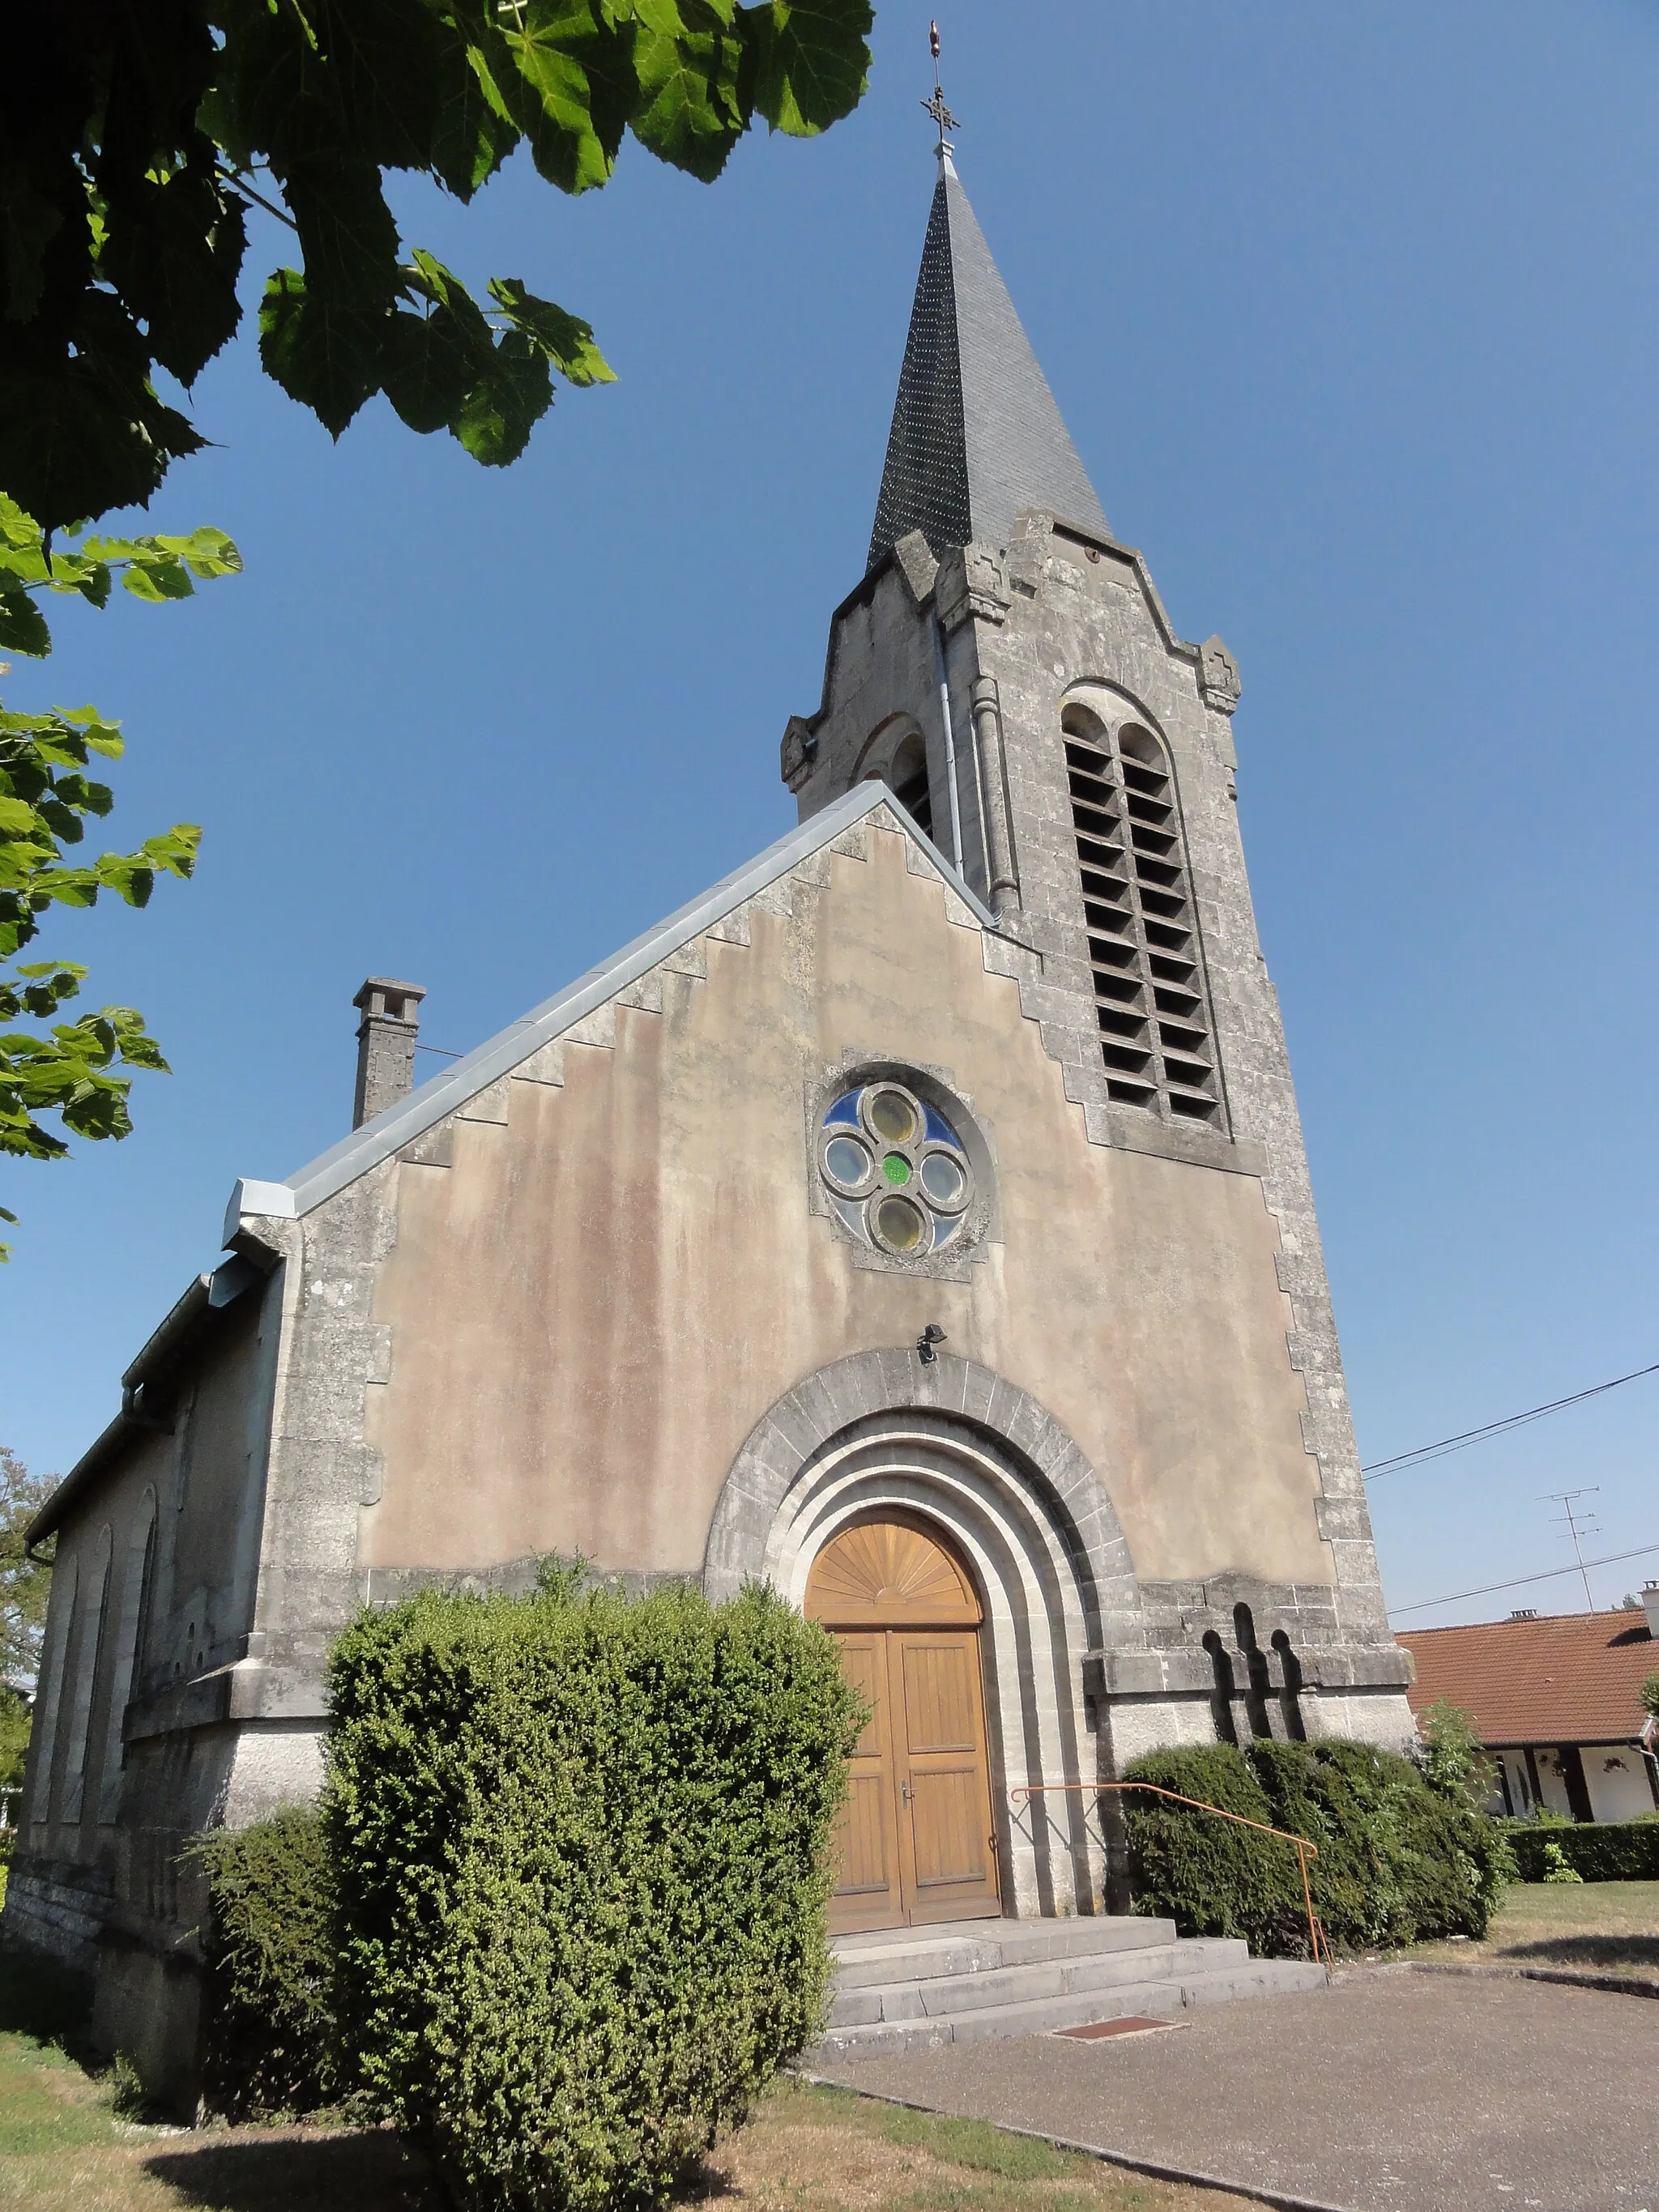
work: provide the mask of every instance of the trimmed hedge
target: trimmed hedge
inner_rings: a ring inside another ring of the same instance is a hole
[[[1149,1796],[1127,1791],[1121,1795],[1129,1850],[1133,1911],[1174,1919],[1181,1934],[1243,1938],[1265,1956],[1307,1955],[1306,1917],[1295,1852],[1269,1838]],[[1123,1779],[1150,1783],[1267,1826],[1279,1826],[1259,1778],[1234,1747],[1218,1744],[1162,1750],[1141,1757],[1126,1769]]]
[[[1545,1846],[1558,1844],[1568,1866],[1587,1882],[1610,1881],[1659,1881],[1659,1813],[1624,1822],[1599,1824],[1547,1823],[1522,1820],[1498,1822],[1512,1850],[1522,1882],[1540,1882],[1546,1878]]]
[[[739,2122],[770,2074],[820,2030],[830,1966],[824,1923],[832,1837],[863,1712],[844,1681],[833,1639],[759,1588],[718,1607],[684,1588],[633,1601],[557,1579],[527,1601],[430,1593],[358,1619],[335,1645],[331,1670],[332,1724],[324,1824],[339,1885],[341,2022],[372,2106],[428,2148],[461,2203],[476,2208],[607,2208],[660,2203],[724,2125]]]
[[[334,2105],[342,2094],[343,2075],[335,2007],[334,1875],[318,1813],[309,1808],[287,1808],[264,1821],[234,1830],[214,1830],[193,1838],[186,1854],[204,1869],[211,1911],[204,1941],[208,1963],[204,2091],[210,2109],[234,2119],[307,2114]]]
[[[1318,1848],[1309,1870],[1315,1906],[1333,1949],[1390,1948],[1437,1935],[1482,1936],[1514,1864],[1496,1824],[1431,1789],[1416,1765],[1402,1756],[1346,1741],[1328,1740],[1308,1744],[1255,1741],[1244,1748],[1224,1745],[1170,1748],[1146,1755],[1127,1768],[1123,1779],[1144,1781],[1306,1838]],[[1307,1957],[1310,1946],[1297,1855],[1290,1844],[1164,1801],[1125,1793],[1134,1911],[1175,1920],[1182,1935],[1243,1937],[1261,1956]]]

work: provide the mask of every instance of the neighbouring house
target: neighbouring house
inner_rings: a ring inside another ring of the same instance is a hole
[[[1659,1808],[1659,1765],[1640,1695],[1643,1682],[1659,1672],[1659,1583],[1643,1590],[1644,1609],[1540,1617],[1524,1612],[1503,1621],[1401,1632],[1398,1639],[1412,1655],[1417,1674],[1409,1701],[1418,1716],[1443,1698],[1473,1716],[1482,1741],[1498,1760],[1501,1800],[1493,1808],[1522,1818],[1540,1808],[1585,1822],[1628,1820]]]
[[[855,1765],[835,1917],[839,1929],[1100,1911],[1108,1866],[1089,1791],[1152,1746],[1265,1735],[1409,1741],[1408,1662],[1389,1632],[1279,1009],[1259,942],[1237,823],[1232,656],[1175,629],[1141,556],[1111,531],[943,147],[866,569],[833,614],[820,703],[785,728],[781,765],[799,820],[777,843],[421,1087],[410,1090],[420,989],[382,976],[362,990],[356,1126],[319,1159],[235,1184],[222,1244],[122,1376],[121,1408],[32,1527],[58,1543],[36,1739],[5,1923],[15,1937],[98,1965],[100,2035],[161,2080],[182,2078],[196,2029],[199,1907],[178,1855],[191,1829],[247,1820],[319,1785],[329,1642],[356,1608],[444,1578],[526,1589],[544,1555],[577,1553],[635,1586],[693,1579],[717,1599],[763,1577],[835,1632],[877,1713]],[[659,591],[739,589],[740,580],[661,575],[616,613],[620,637]]]

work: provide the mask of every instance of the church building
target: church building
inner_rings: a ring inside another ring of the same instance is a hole
[[[185,2065],[198,2008],[199,1898],[178,1856],[191,1832],[311,1796],[321,1776],[329,1642],[354,1612],[436,1580],[526,1589],[547,1554],[578,1554],[634,1587],[691,1579],[718,1600],[762,1577],[835,1632],[877,1715],[855,1763],[834,1916],[840,1929],[1099,1913],[1115,1902],[1095,1785],[1152,1747],[1264,1735],[1407,1741],[1408,1662],[1387,1626],[1279,1012],[1259,944],[1236,814],[1237,665],[1218,637],[1191,643],[1172,626],[1143,557],[1113,535],[943,145],[865,572],[832,614],[821,698],[785,729],[781,766],[799,821],[780,842],[422,1086],[410,1089],[419,989],[378,977],[362,991],[356,1127],[285,1178],[263,1163],[230,1195],[221,1260],[192,1282],[123,1376],[120,1409],[35,1522],[57,1558],[8,1932],[98,1970],[100,2035],[161,2077]]]

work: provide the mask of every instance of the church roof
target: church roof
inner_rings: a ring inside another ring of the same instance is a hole
[[[920,528],[935,554],[972,539],[1002,544],[1021,510],[1041,510],[1106,536],[1109,527],[959,181],[948,148],[943,146],[890,429],[869,556],[872,569],[908,532]]]

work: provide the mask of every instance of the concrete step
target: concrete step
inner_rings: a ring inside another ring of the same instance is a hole
[[[1077,1954],[1052,1960],[837,1989],[829,2023],[835,2027],[905,2021],[1114,1989],[1126,1984],[1159,1981],[1182,1973],[1241,1969],[1249,1964],[1246,1944],[1219,1939],[1180,1943],[1172,1939],[1152,1946]]]
[[[1170,2019],[1202,2005],[1324,1988],[1324,1969],[1304,1962],[1252,1960],[1201,1963],[1190,1954],[1212,1946],[1176,1942],[1167,1970],[1140,1980],[1127,1980],[1101,1987],[929,2013],[919,2017],[883,2019],[833,2026],[806,2057],[806,2063],[908,2053],[954,2043],[1038,2033],[1136,2015]]]
[[[1002,1967],[1120,1951],[1150,1950],[1167,1946],[1176,1939],[1173,1921],[1131,1916],[1101,1916],[1087,1918],[1021,1921],[995,1919],[927,1929],[890,1929],[839,1937],[836,1944],[837,1990],[843,1990],[878,1984],[981,1972]]]
[[[1175,1946],[1170,1944],[1088,1954],[967,1972],[899,1980],[836,1991],[830,2015],[831,2027],[915,2019],[1061,1996],[1164,1978],[1174,1972]]]

